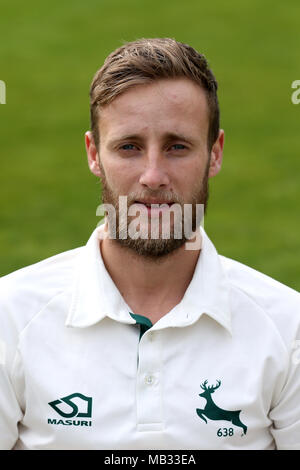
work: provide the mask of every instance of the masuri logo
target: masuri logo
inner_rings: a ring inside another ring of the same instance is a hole
[[[74,393],[67,396],[53,401],[48,403],[61,417],[66,418],[92,418],[92,397],[88,397],[80,393]],[[59,419],[52,419],[48,418],[48,424],[63,425],[86,426],[92,426],[92,421],[65,419],[67,420]],[[67,405],[67,410],[65,406],[65,405]]]

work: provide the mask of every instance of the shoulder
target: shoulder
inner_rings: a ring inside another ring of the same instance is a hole
[[[300,296],[299,292],[256,270],[237,261],[218,255],[224,269],[231,288],[236,295],[243,296],[248,302],[256,305],[275,325],[282,335],[290,329],[290,334],[299,328],[300,322]]]
[[[299,292],[276,280],[271,277],[237,261],[219,255],[219,258],[223,267],[226,271],[227,277],[230,283],[243,291],[257,302],[265,306],[269,305],[271,299],[275,301],[273,302],[286,301],[299,306],[300,296]]]
[[[26,267],[20,269],[0,278],[0,337],[3,340],[8,337],[12,340],[22,331],[35,315],[39,313],[44,306],[54,297],[65,290],[72,284],[76,262],[83,248],[79,247],[56,255]]]

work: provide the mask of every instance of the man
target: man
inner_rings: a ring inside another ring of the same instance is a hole
[[[220,130],[216,80],[204,57],[188,45],[165,38],[140,40],[126,44],[110,54],[94,78],[91,87],[91,129],[85,136],[89,168],[102,182],[105,223],[95,229],[86,246],[60,254],[2,278],[0,283],[1,371],[0,447],[6,449],[300,449],[300,374],[296,347],[299,339],[300,305],[298,293],[253,269],[219,255],[201,225],[201,208],[207,209],[208,179],[220,172],[225,132]]]

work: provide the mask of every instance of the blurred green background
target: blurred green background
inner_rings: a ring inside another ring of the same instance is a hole
[[[0,0],[0,79],[7,83],[7,104],[0,107],[0,276],[58,253],[85,244],[99,220],[96,214],[101,188],[95,176],[89,173],[84,144],[84,133],[89,127],[89,86],[94,74],[109,53],[124,42],[143,37],[172,37],[189,44],[206,55],[219,83],[219,97],[221,109],[221,124],[226,133],[223,169],[210,183],[210,200],[204,227],[220,253],[253,267],[300,291],[299,189],[300,157],[300,107],[291,103],[291,82],[300,78],[299,50],[300,10],[299,0],[280,2],[256,0],[203,2],[199,1],[115,0],[53,0],[49,2]]]

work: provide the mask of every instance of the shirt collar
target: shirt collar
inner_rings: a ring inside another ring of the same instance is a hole
[[[129,314],[130,310],[106,269],[100,252],[100,240],[104,225],[100,225],[93,232],[86,245],[82,248],[76,268],[71,303],[66,322],[66,326],[75,327],[88,327],[100,321],[106,316],[118,321],[134,325],[135,321]],[[231,315],[229,305],[229,293],[230,287],[216,249],[201,226],[202,244],[200,253],[192,279],[181,302],[155,324],[152,329],[158,329],[171,326],[185,326],[196,322],[202,314],[206,314],[231,332]]]

